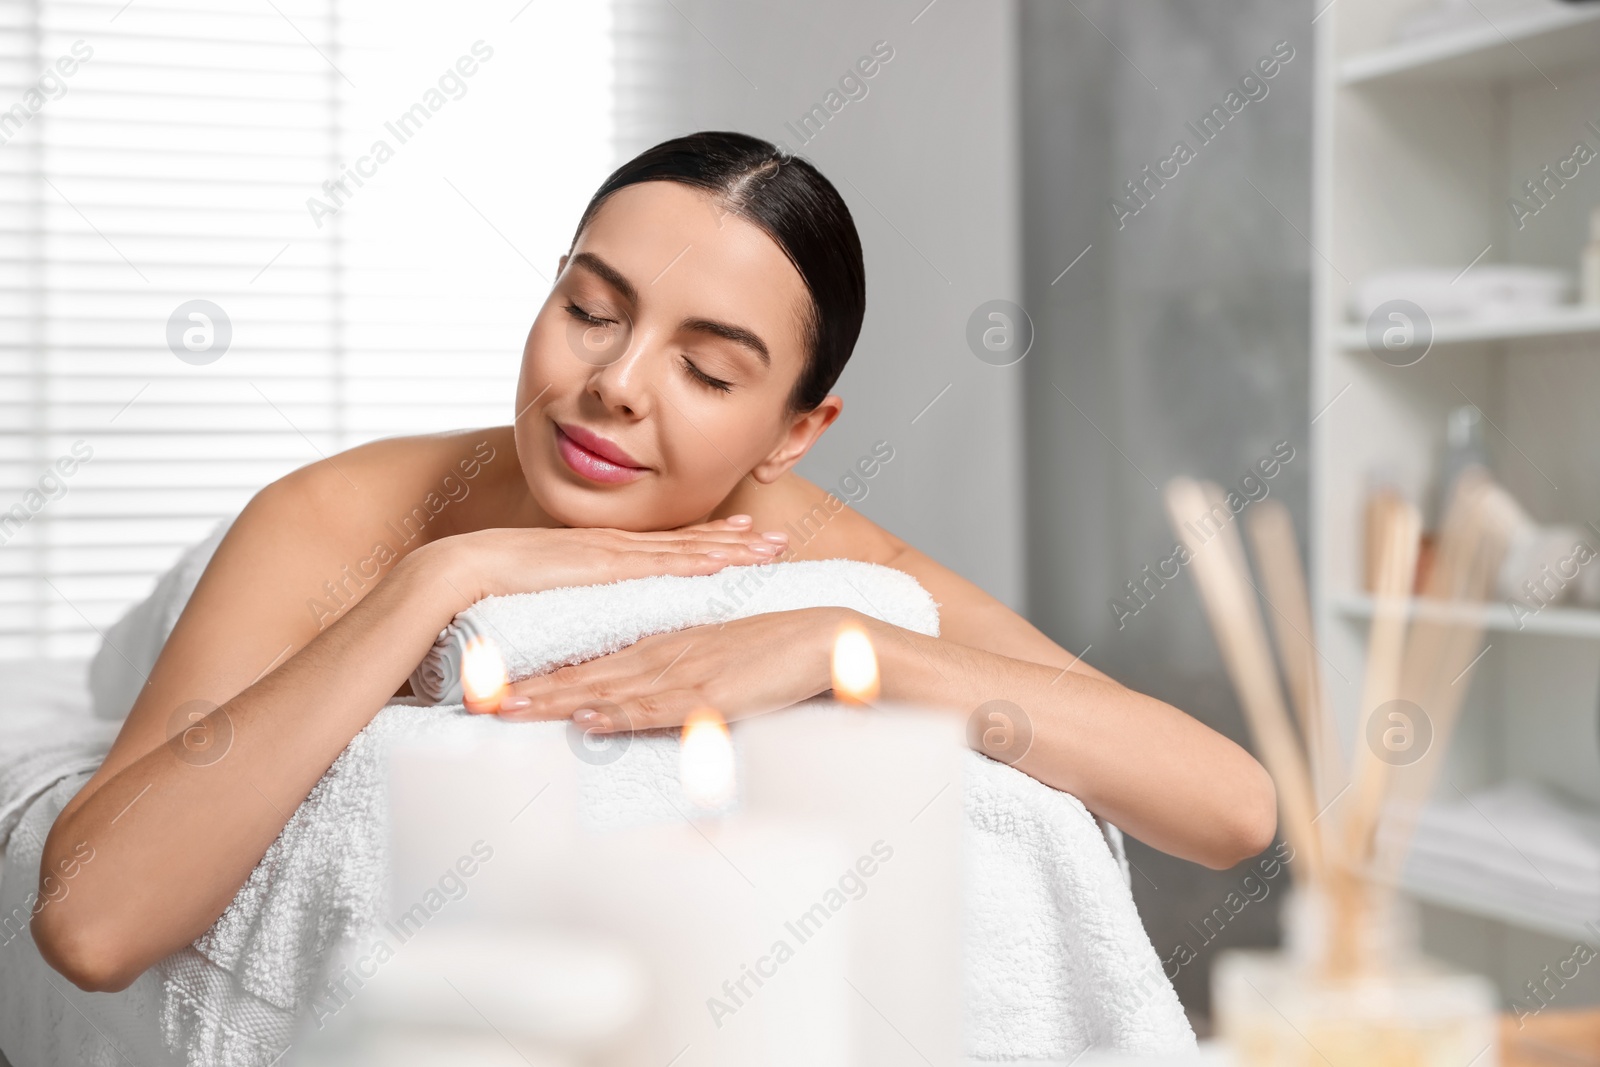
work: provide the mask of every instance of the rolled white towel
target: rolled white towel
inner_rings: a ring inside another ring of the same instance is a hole
[[[726,568],[714,576],[657,576],[482,599],[454,618],[410,677],[412,693],[427,704],[462,703],[461,665],[468,642],[480,635],[496,643],[512,681],[621,649],[644,636],[747,617],[769,611],[828,606],[852,608],[875,617],[908,619],[914,629],[931,636],[939,636],[938,604],[910,574],[877,564],[843,559],[792,561]],[[560,634],[534,632],[541,619],[562,618]]]
[[[466,649],[471,641],[482,636],[483,631],[470,609],[459,614],[440,634],[434,645],[409,678],[412,694],[425,704],[457,704],[463,702],[462,672]]]

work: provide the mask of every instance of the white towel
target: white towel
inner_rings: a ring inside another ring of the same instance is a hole
[[[88,677],[93,712],[97,717],[119,721],[126,717],[176,622],[218,545],[232,523],[231,517],[219,521],[205,538],[185,550],[174,564],[158,580],[151,594],[134,606],[105,632],[102,642],[89,664]]]
[[[461,665],[467,642],[478,635],[494,639],[512,680],[520,680],[556,666],[577,663],[621,649],[649,635],[752,616],[766,612],[826,606],[848,607],[930,636],[939,636],[938,604],[911,575],[891,568],[844,558],[731,567],[710,576],[662,576],[486,598],[460,614],[445,628],[411,678],[412,691],[427,704],[461,703]]]
[[[1117,832],[1095,820],[1075,798],[972,752],[964,802],[970,863],[965,977],[967,1053],[976,1061],[1070,1062],[1087,1048],[1154,1053],[1193,1050],[1195,1039],[1134,908]],[[343,943],[359,939],[385,912],[388,835],[381,767],[384,747],[399,735],[454,740],[491,737],[498,731],[562,729],[561,724],[512,723],[465,714],[459,706],[384,708],[350,744],[295,813],[216,925],[197,941],[151,969],[129,993],[149,998],[149,978],[159,979],[159,1019],[164,1042],[188,1065],[270,1064],[292,1039],[294,1015],[306,1010],[322,960]],[[839,602],[904,627],[937,634],[937,607],[913,578],[888,568],[848,560],[733,567],[711,576],[651,578],[487,600],[459,616],[480,623],[505,646],[513,678],[623,648],[647,634],[753,612]],[[634,786],[580,762],[580,795],[585,811],[606,821],[678,817],[658,790],[676,796],[675,740],[657,733],[637,735],[627,760]],[[17,877],[34,878],[43,834],[75,786],[66,778],[27,809],[10,844],[0,900],[9,899]],[[181,563],[187,574],[159,584],[156,594],[187,598],[225,523]],[[52,1015],[38,1006],[58,994],[37,989],[0,1020],[37,1026]],[[149,618],[176,620],[176,608],[148,603],[133,610]],[[0,953],[0,979],[10,1000],[18,974]],[[130,706],[132,694],[96,693],[103,707]],[[733,604],[725,585],[737,572],[752,572]],[[24,1047],[50,1047],[49,1035],[32,1034]],[[838,599],[815,593],[818,578]],[[16,1067],[54,1062],[12,1058]],[[61,1015],[57,1028],[76,1025]]]
[[[117,732],[117,725],[76,715],[68,717],[54,712],[23,709],[0,716],[0,845],[5,842],[28,805],[46,790],[64,778],[82,772],[91,773],[99,767]]]
[[[1533,913],[1573,929],[1600,921],[1600,817],[1541,783],[1512,778],[1466,796],[1427,804],[1417,818],[1415,841],[1404,867],[1404,881],[1420,891],[1490,901],[1507,910]],[[1387,842],[1398,833],[1398,817],[1383,822],[1379,837]]]

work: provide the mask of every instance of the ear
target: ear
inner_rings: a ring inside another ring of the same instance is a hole
[[[793,467],[805,454],[842,412],[843,398],[830,393],[811,411],[796,417],[778,447],[749,473],[761,484],[770,484]]]
[[[558,279],[564,270],[570,256],[570,253],[561,255],[558,265],[556,276]]]

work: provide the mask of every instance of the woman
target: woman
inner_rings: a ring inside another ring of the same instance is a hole
[[[84,990],[115,991],[210,927],[324,771],[403,683],[451,617],[482,597],[661,574],[710,575],[728,566],[838,556],[879,563],[913,574],[941,605],[941,638],[927,638],[839,608],[784,611],[651,637],[617,653],[518,684],[501,706],[470,709],[512,718],[570,719],[598,731],[673,725],[703,702],[735,718],[779,709],[828,690],[830,642],[844,619],[864,625],[882,659],[882,696],[963,714],[999,698],[1026,709],[1035,738],[1017,766],[1154,847],[1220,869],[1265,849],[1275,829],[1274,788],[1248,753],[1171,706],[1128,690],[1078,659],[984,592],[827,495],[791,470],[843,408],[831,389],[851,352],[865,311],[864,264],[851,216],[833,186],[809,164],[744,134],[702,133],[657,145],[614,172],[589,203],[526,342],[512,425],[371,442],[293,472],[257,493],[222,539],[102,766],[56,820],[40,868],[49,872],[87,841],[95,858],[78,866],[69,893],[33,918],[33,937],[49,963]],[[217,762],[187,760],[179,733],[195,700],[219,705],[210,725],[231,729],[231,746]],[[419,508],[443,483],[470,488],[443,507]],[[416,534],[395,552],[373,553],[400,527]],[[779,532],[792,522],[816,533],[800,546]]]

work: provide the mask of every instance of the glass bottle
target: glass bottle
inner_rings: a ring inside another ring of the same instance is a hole
[[[1293,887],[1283,913],[1285,945],[1282,950],[1228,950],[1220,953],[1213,967],[1213,1000],[1218,1032],[1239,1067],[1481,1067],[1499,1065],[1497,992],[1488,979],[1433,961],[1420,953],[1415,903],[1394,892],[1376,892],[1369,882],[1352,881],[1338,894],[1320,886]]]

